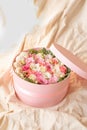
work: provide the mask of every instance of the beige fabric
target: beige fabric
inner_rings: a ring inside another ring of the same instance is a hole
[[[10,52],[9,53],[9,54],[0,55],[0,130],[78,130],[76,129],[83,130],[87,130],[87,81],[78,76],[74,73],[71,74],[70,81],[70,86],[69,91],[67,95],[63,101],[57,105],[53,107],[44,109],[36,108],[30,107],[32,106],[27,106],[20,102],[17,98],[13,87],[12,76],[12,71],[11,64],[14,57],[17,53],[25,49],[28,49],[33,47],[42,46],[46,46],[48,47],[55,42],[63,46],[69,50],[81,59],[87,64],[87,19],[86,15],[87,11],[87,1],[85,0],[43,0],[35,0],[35,3],[38,7],[38,11],[37,15],[40,21],[39,26],[35,27],[31,34],[26,34],[20,43],[18,43],[18,48],[16,47],[14,51]]]

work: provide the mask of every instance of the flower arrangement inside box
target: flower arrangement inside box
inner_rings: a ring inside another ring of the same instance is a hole
[[[30,105],[36,107],[49,107],[55,105],[61,101],[65,96],[68,90],[69,86],[69,78],[71,70],[68,66],[63,63],[65,62],[61,62],[60,59],[65,60],[66,64],[67,62],[72,69],[71,64],[73,59],[76,60],[76,58],[66,50],[60,46],[58,46],[59,51],[59,55],[57,50],[53,45],[52,49],[41,48],[33,48],[22,52],[16,56],[13,62],[13,75],[14,87],[17,95],[19,99],[25,103],[25,104]],[[76,64],[72,64],[73,68],[77,67],[77,71],[80,66],[78,68],[78,63]],[[73,58],[70,60],[68,60],[69,58],[69,56]],[[66,53],[68,58],[66,60]],[[80,71],[85,73],[82,69]],[[52,53],[51,49],[52,50],[54,51]]]

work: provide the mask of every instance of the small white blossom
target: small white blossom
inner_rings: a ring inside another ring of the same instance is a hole
[[[45,78],[49,78],[47,79],[51,78],[51,74],[49,72],[45,72],[44,74]]]
[[[34,82],[36,80],[36,76],[34,74],[30,74],[29,78],[33,80]]]
[[[15,71],[17,74],[21,73],[21,68],[19,67],[18,66],[15,70]]]
[[[40,69],[40,70],[42,73],[46,72],[46,67],[45,66],[41,66]]]
[[[28,53],[26,52],[21,52],[20,57],[28,58]]]

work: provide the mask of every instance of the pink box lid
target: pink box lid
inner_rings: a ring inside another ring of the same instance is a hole
[[[83,78],[87,79],[87,65],[84,63],[78,58],[69,51],[63,47],[57,44],[52,44],[52,47],[51,45],[50,49],[56,56],[60,61],[61,59],[61,63],[62,62],[73,71]]]

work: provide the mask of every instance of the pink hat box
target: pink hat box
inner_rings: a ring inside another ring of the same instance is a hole
[[[53,106],[57,104],[61,101],[63,100],[67,93],[69,88],[69,80],[70,74],[63,80],[59,82],[54,84],[50,84],[44,85],[36,84],[28,82],[21,78],[15,73],[14,68],[14,66],[13,69],[13,77],[14,87],[17,97],[24,103],[31,106],[41,108],[39,107],[44,108]],[[87,79],[87,68],[85,64],[78,59],[72,54],[67,50],[59,45],[55,44],[53,44],[50,48],[50,50],[56,55],[54,56],[60,57],[57,59],[59,59],[66,65],[71,69],[81,76],[82,77],[86,79]],[[14,64],[15,59],[17,58],[15,57],[13,61]],[[11,65],[13,66],[13,64]]]

